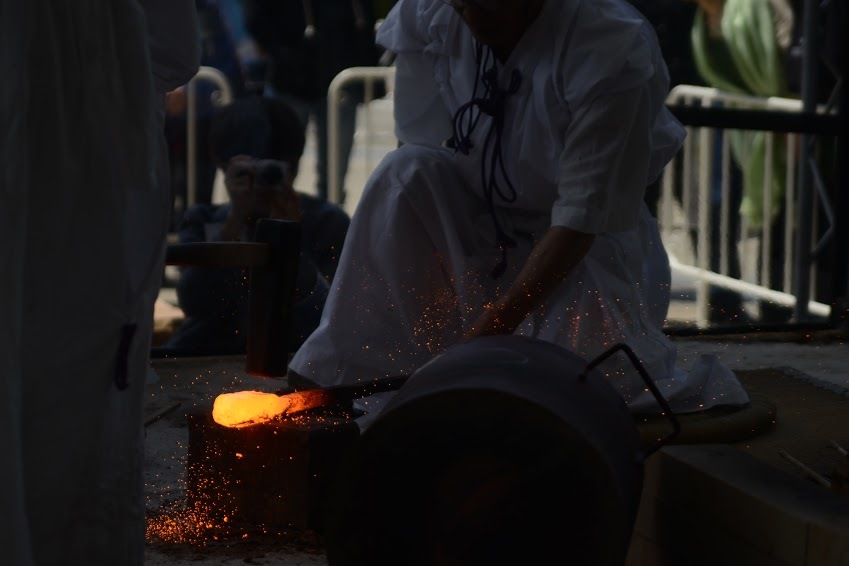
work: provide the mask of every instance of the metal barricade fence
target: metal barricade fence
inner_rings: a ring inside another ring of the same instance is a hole
[[[714,170],[714,138],[717,128],[688,128],[687,140],[675,160],[683,160],[679,167],[673,160],[664,172],[658,215],[663,240],[667,242],[676,236],[689,240],[688,233],[694,230],[697,235],[692,255],[670,253],[672,268],[677,274],[693,278],[696,282],[696,322],[700,327],[709,325],[709,287],[714,286],[787,307],[794,307],[796,299],[791,290],[794,268],[800,268],[795,260],[794,229],[807,228],[816,231],[818,219],[799,219],[796,209],[796,159],[799,135],[786,133],[786,182],[784,189],[782,242],[773,242],[773,220],[770,212],[773,206],[773,166],[777,136],[785,135],[766,131],[766,152],[764,162],[763,201],[764,217],[762,225],[757,231],[751,231],[747,219],[737,210],[731,210],[731,175],[732,159],[728,135],[722,135],[721,171]],[[718,105],[734,108],[795,112],[802,112],[802,100],[773,97],[755,97],[722,92],[717,89],[679,84],[670,93],[666,102],[671,105],[681,104],[708,107]],[[719,266],[711,266],[712,243],[713,185],[716,175],[720,175],[719,215]],[[771,288],[769,281],[773,266],[773,245],[785,250],[779,288]],[[730,245],[738,245],[741,277],[731,277],[727,250]],[[828,317],[831,306],[810,300],[807,311],[816,316]],[[739,215],[741,242],[733,241],[736,235],[732,233],[732,215]],[[820,202],[827,212],[828,202]],[[815,271],[809,269],[809,275],[815,278]]]
[[[214,98],[210,101],[217,106],[224,106],[231,103],[234,97],[232,88],[224,73],[213,67],[201,66],[196,74],[186,86],[187,105],[186,110],[186,133],[187,137],[186,142],[186,198],[185,209],[196,202],[197,186],[197,97],[196,85],[199,80],[211,81],[218,89],[210,95]]]
[[[377,81],[382,81],[388,85],[395,79],[395,67],[387,66],[385,67],[354,67],[343,70],[332,80],[328,90],[327,141],[327,164],[328,200],[335,203],[340,203],[342,191],[339,172],[340,167],[339,142],[339,107],[343,88],[349,84],[363,82],[365,89],[363,106],[365,110],[365,124],[356,126],[366,134],[366,145],[372,131],[370,115],[370,102],[374,100],[374,86]]]

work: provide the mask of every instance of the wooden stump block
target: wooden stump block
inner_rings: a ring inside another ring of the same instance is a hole
[[[219,521],[277,528],[311,529],[319,532],[323,531],[330,491],[344,459],[359,437],[359,426],[346,416],[305,415],[292,419],[240,428],[228,428],[215,423],[209,413],[188,414],[189,437],[187,470],[187,503],[204,509],[206,515]]]

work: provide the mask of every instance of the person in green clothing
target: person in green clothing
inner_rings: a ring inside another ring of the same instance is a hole
[[[765,97],[776,96],[785,97],[792,96],[785,75],[785,55],[791,44],[795,20],[793,10],[788,0],[689,0],[698,4],[691,33],[692,50],[695,67],[705,83],[724,92]],[[731,130],[720,134],[728,135],[734,163],[732,169],[732,191],[732,206],[739,206],[740,216],[746,219],[750,228],[759,230],[767,220],[773,224],[773,242],[770,280],[771,286],[777,286],[784,255],[781,232],[782,209],[787,172],[785,138],[779,135],[774,137],[772,159],[768,163],[767,146],[768,132]],[[712,313],[712,320],[742,321],[747,318],[742,311],[740,297],[728,290],[711,293]],[[786,320],[791,311],[764,302],[761,306],[761,321],[774,322]],[[768,175],[771,179],[769,206],[764,203],[765,183]],[[732,234],[730,255],[733,263],[736,256],[736,234]],[[738,232],[735,214],[732,218],[732,232]],[[719,193],[719,177],[717,173],[713,191]],[[739,275],[739,264],[730,268]],[[735,169],[739,170],[739,180],[735,180]],[[734,300],[727,300],[730,293],[735,295]],[[718,250],[713,250],[716,259],[718,264]],[[715,165],[720,166],[722,162],[714,159]],[[719,199],[714,195],[713,201],[718,204]]]
[[[696,0],[699,5],[692,30],[693,57],[698,72],[709,85],[725,92],[765,97],[774,96],[785,97],[790,96],[784,71],[784,55],[791,42],[794,23],[794,14],[788,0]],[[747,217],[752,227],[760,227],[765,219],[763,198],[767,133],[734,131],[731,135],[732,152],[743,171],[744,192],[741,213]],[[769,214],[773,217],[779,212],[783,196],[786,173],[784,139],[776,138],[772,171],[772,199]]]

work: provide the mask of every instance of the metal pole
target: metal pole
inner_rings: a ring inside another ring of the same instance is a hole
[[[811,172],[809,163],[816,137],[809,134],[802,134],[801,141],[797,189],[798,189],[798,228],[796,234],[796,249],[793,279],[793,291],[797,298],[794,308],[794,317],[797,322],[801,322],[809,318],[808,303],[811,295],[810,288],[809,271],[812,259],[811,248],[811,237],[809,226],[813,211],[813,201],[810,189]],[[812,115],[816,112],[818,50],[817,45],[817,32],[818,0],[805,0],[803,11],[803,37],[802,93],[803,112]]]
[[[712,254],[711,229],[712,216],[711,201],[711,191],[712,175],[711,166],[713,162],[713,147],[712,140],[716,130],[700,127],[698,136],[699,150],[698,233],[697,266],[704,271],[712,270],[711,261]],[[706,279],[700,278],[696,284],[696,321],[699,327],[706,327],[710,325],[709,300],[710,287]]]
[[[327,102],[328,106],[325,137],[327,141],[327,161],[326,180],[328,188],[327,198],[331,203],[340,204],[342,187],[338,181],[338,173],[340,166],[339,143],[339,114],[338,107],[346,71],[344,70],[332,80],[328,90]]]
[[[836,200],[836,218],[849,218],[849,54],[849,34],[843,34],[844,47],[840,61],[839,76],[840,91],[839,106],[839,126],[840,132],[837,139],[836,179],[837,183]],[[832,312],[833,321],[849,325],[849,222],[844,221],[837,225],[842,226],[837,235],[834,258],[833,287],[835,299]],[[849,7],[844,6],[839,13],[841,15],[840,30],[849,30]]]
[[[196,78],[192,78],[187,85],[186,132],[186,146],[187,150],[186,165],[186,194],[183,206],[184,211],[196,202],[196,173],[197,151],[196,135],[197,127],[196,123],[197,113],[197,105]]]
[[[382,80],[386,81],[394,77],[395,67],[353,67],[343,70],[335,76],[328,88],[327,102],[328,106],[327,113],[327,120],[328,168],[327,172],[328,192],[328,201],[338,204],[341,200],[340,171],[339,173],[340,163],[338,130],[339,124],[338,107],[341,94],[341,88],[350,82],[361,81]]]

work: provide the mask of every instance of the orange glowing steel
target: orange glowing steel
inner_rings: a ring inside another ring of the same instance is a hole
[[[215,422],[224,426],[236,428],[269,421],[275,417],[285,413],[289,403],[282,397],[272,393],[265,393],[257,391],[240,391],[233,393],[222,394],[215,398],[212,415]]]
[[[215,398],[212,414],[213,420],[220,425],[235,428],[239,428],[267,422],[289,413],[295,413],[327,404],[329,400],[327,395],[321,390],[309,390],[285,395],[252,391],[244,391],[222,394]]]

